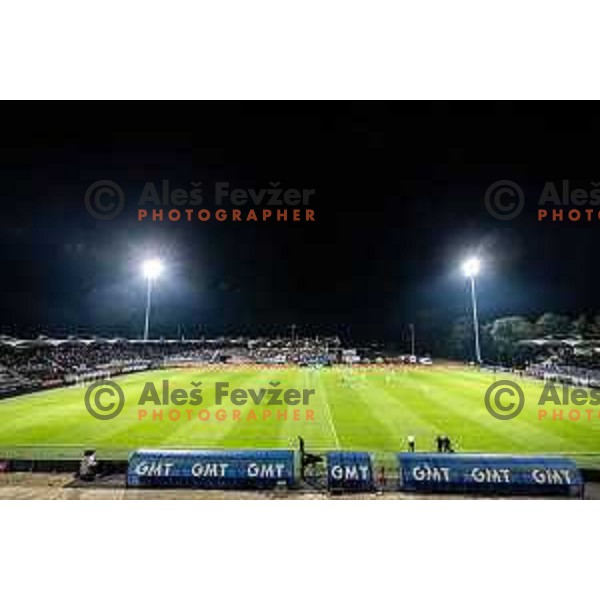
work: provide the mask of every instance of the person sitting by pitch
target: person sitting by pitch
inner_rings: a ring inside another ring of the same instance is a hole
[[[98,462],[97,464],[95,450],[86,450],[83,455],[81,460],[78,474],[80,479],[84,481],[93,481],[96,477]]]

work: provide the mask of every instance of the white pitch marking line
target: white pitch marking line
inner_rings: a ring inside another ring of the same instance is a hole
[[[324,391],[324,400],[325,398],[324,406],[326,407],[327,417],[333,434],[335,439],[337,450],[341,449],[341,447],[337,433],[333,421],[326,391]]]

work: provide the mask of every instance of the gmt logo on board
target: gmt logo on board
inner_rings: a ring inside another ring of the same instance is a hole
[[[252,451],[220,451],[216,450],[180,451],[138,450],[130,456],[128,468],[128,484],[134,486],[173,486],[219,488],[237,487],[242,488],[273,487],[281,482],[291,486],[294,481],[294,452],[287,450]]]
[[[487,468],[475,467],[465,473],[465,480],[474,484],[485,483],[501,484],[513,482],[513,471],[508,468]],[[574,475],[570,469],[557,468],[559,469],[545,468],[547,469],[533,469],[527,472],[533,484],[544,485],[572,485],[576,482]],[[464,474],[460,472],[453,475],[451,468],[426,465],[416,466],[412,469],[412,476],[415,481],[432,482],[441,482],[450,483],[460,478]],[[523,471],[518,473],[523,476]]]
[[[218,478],[225,479],[239,474],[239,468],[227,462],[197,462],[192,464],[189,470],[189,474],[193,477],[204,478]],[[263,479],[280,479],[286,475],[287,465],[282,463],[256,463],[250,462],[245,467],[245,477]],[[136,475],[150,477],[170,477],[176,475],[177,464],[173,462],[165,462],[160,461],[141,462],[135,467],[134,471]]]

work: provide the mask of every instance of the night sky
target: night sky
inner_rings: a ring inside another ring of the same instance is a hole
[[[145,289],[139,266],[144,257],[161,256],[167,269],[155,288],[152,335],[284,334],[294,322],[301,334],[337,334],[354,340],[405,340],[409,322],[431,335],[436,326],[466,314],[469,300],[459,263],[472,252],[480,254],[484,266],[477,284],[482,318],[512,314],[600,312],[596,251],[600,222],[537,222],[537,200],[546,181],[569,180],[572,186],[590,190],[600,179],[600,106],[596,103],[217,103],[39,103],[6,104],[0,147],[0,248],[1,256],[0,333],[21,336],[83,334],[142,336]],[[146,181],[185,188],[201,180],[205,208],[215,211],[212,189],[216,181],[228,181],[232,187],[266,188],[279,181],[282,188],[316,189],[311,205],[316,222],[137,222],[137,200]],[[112,221],[97,221],[90,216],[83,201],[87,188],[97,180],[114,180],[125,190],[125,210]],[[512,180],[524,188],[525,210],[515,220],[497,221],[485,210],[485,190],[497,180]]]

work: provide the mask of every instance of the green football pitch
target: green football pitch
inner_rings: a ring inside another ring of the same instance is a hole
[[[578,421],[567,418],[572,406],[537,405],[544,384],[529,379],[515,378],[525,393],[525,407],[518,416],[510,420],[498,420],[490,415],[484,404],[485,389],[497,380],[515,377],[449,366],[429,367],[313,368],[184,368],[139,373],[113,378],[123,391],[125,402],[122,412],[113,419],[98,420],[89,413],[84,402],[87,386],[54,389],[0,401],[0,457],[47,458],[79,455],[83,448],[97,448],[99,456],[120,458],[137,448],[297,448],[297,436],[304,436],[307,450],[366,450],[376,452],[395,452],[407,449],[407,435],[415,436],[417,451],[435,450],[435,436],[443,433],[450,437],[457,451],[524,454],[570,454],[596,462],[595,455],[600,456],[600,407],[582,406]],[[315,391],[308,396],[308,404],[290,405],[269,405],[272,394],[266,394],[259,405],[247,394],[246,402],[232,403],[233,389],[253,390],[255,395],[262,389],[281,389],[279,400],[291,388]],[[164,380],[169,382],[169,393],[176,389],[202,391],[202,403],[195,405],[155,404],[148,395],[140,405],[145,383],[151,381],[162,400]],[[217,382],[226,382],[228,394],[218,405],[215,393]],[[563,409],[563,419],[552,418],[552,411]],[[549,416],[540,420],[538,410],[545,407]],[[103,407],[112,400],[103,396]],[[593,409],[591,419],[585,409]]]

